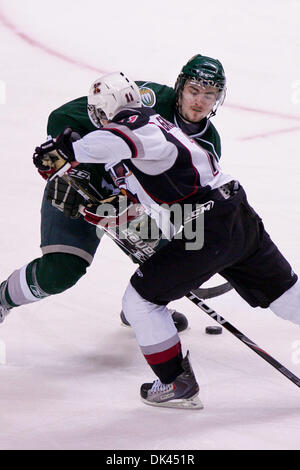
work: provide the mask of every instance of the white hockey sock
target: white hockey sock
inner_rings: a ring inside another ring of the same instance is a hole
[[[140,347],[151,345],[163,344],[165,349],[179,342],[177,330],[173,322],[171,314],[167,307],[154,304],[142,298],[132,285],[130,283],[127,288],[123,297],[123,310],[126,318],[133,329]]]
[[[275,314],[284,319],[300,325],[300,281],[298,280],[295,284],[277,299],[270,304],[269,307]]]
[[[32,303],[40,300],[48,295],[41,290],[37,284],[37,282],[28,283],[26,276],[26,270],[28,265],[26,265],[21,268],[13,272],[10,276],[7,281],[8,288],[8,292],[12,301],[18,306]],[[35,280],[35,266],[32,266],[31,277]]]

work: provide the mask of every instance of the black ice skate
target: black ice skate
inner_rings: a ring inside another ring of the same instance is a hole
[[[178,332],[182,332],[188,328],[188,321],[185,315],[173,309],[170,309],[170,310],[172,314],[172,318],[175,326]],[[122,309],[120,316],[120,317],[122,325],[130,327],[130,325],[126,318],[124,313]]]
[[[182,368],[185,370],[170,384],[163,384],[159,379],[152,383],[144,383],[141,387],[140,393],[143,402],[149,405],[156,406],[173,408],[190,409],[203,409],[203,405],[198,397],[199,393],[199,387],[189,361],[189,351],[182,362]]]

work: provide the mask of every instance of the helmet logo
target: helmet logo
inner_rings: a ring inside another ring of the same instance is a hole
[[[201,77],[209,79],[210,78],[214,79],[213,78],[213,75],[210,73],[206,73],[202,71],[200,71],[198,72]]]
[[[100,93],[101,92],[99,86],[100,88],[101,82],[97,82],[99,83],[95,83],[94,86],[93,94],[95,95]]]

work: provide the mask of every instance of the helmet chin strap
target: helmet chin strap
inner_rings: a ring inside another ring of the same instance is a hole
[[[207,117],[207,119],[211,119],[210,118],[215,116],[217,111],[218,106],[217,105],[216,109],[211,111]]]

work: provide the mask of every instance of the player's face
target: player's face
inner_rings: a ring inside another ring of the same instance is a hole
[[[187,81],[181,94],[179,101],[179,110],[182,117],[188,121],[193,122],[198,122],[202,119],[209,115],[215,104],[218,96],[218,91],[215,87],[209,86],[203,87],[196,83],[191,81]]]
[[[100,121],[102,126],[106,126],[108,125],[110,121],[109,120],[105,118],[101,118]]]

